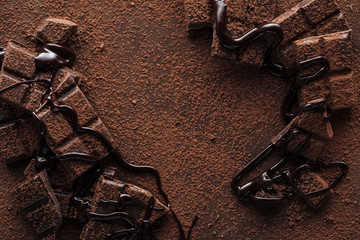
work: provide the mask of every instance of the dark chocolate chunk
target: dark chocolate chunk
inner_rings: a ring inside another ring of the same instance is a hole
[[[24,46],[19,43],[11,40],[8,44],[7,49],[3,63],[3,69],[8,72],[27,79],[30,79],[34,77],[36,71],[35,58],[35,53],[31,51]]]
[[[140,225],[145,213],[145,209],[152,195],[151,193],[134,185],[122,182],[106,176],[104,176],[99,179],[96,189],[91,210],[91,212],[98,213],[110,213],[116,211],[115,204],[111,205],[104,202],[107,201],[118,202],[121,194],[127,194],[137,201],[141,206],[132,205],[125,208],[125,211],[135,217]],[[122,222],[116,222],[108,223],[92,220],[87,223],[82,231],[80,239],[92,240],[105,238],[108,233],[122,229],[125,227]],[[160,218],[169,212],[168,208],[158,200],[156,199],[154,212],[149,221],[154,221]]]
[[[199,30],[204,28],[208,28],[212,27],[213,23],[212,18],[212,4],[211,0],[184,0],[185,17],[186,27],[188,32],[194,31],[195,30]]]
[[[32,178],[26,180],[15,190],[16,200],[16,206],[25,217],[27,221],[33,228],[37,234],[45,234],[49,231],[57,230],[60,228],[62,221],[60,205],[51,186],[48,176],[46,171],[41,171]]]
[[[18,161],[28,159],[35,155],[37,148],[39,140],[39,136],[37,132],[37,127],[32,119],[21,120],[22,119],[0,125],[0,137],[1,141],[0,152],[0,157],[3,162],[4,160],[6,164],[12,164]]]
[[[328,183],[318,174],[314,172],[307,172],[303,174],[302,174],[298,180],[298,182],[296,185],[296,190],[305,202],[311,206],[311,207],[316,209],[321,207],[325,201],[329,198],[330,194],[330,190],[325,193],[318,195],[311,196],[305,194],[308,193],[318,191],[324,189],[328,187]]]
[[[48,42],[58,44],[65,44],[77,30],[77,26],[78,25],[73,22],[67,20],[50,18],[49,19],[45,19],[42,24],[38,29],[36,32],[36,37],[42,41],[44,42]]]

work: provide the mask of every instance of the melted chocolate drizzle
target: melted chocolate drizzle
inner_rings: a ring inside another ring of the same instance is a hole
[[[1,48],[0,46],[0,69],[2,66],[2,64],[5,56],[6,50],[5,48]]]
[[[76,58],[74,51],[67,47],[49,43],[41,47],[38,55],[35,59],[36,67],[39,72],[51,71],[51,75],[49,79],[42,78],[34,80],[30,80],[16,83],[0,90],[0,94],[17,87],[21,85],[30,85],[34,83],[46,83],[46,89],[43,93],[41,107],[31,114],[36,121],[39,131],[39,147],[35,158],[37,170],[50,169],[56,166],[58,162],[76,160],[93,163],[95,165],[78,178],[75,182],[75,191],[72,198],[72,202],[79,209],[79,221],[86,222],[90,220],[105,221],[121,220],[128,223],[129,229],[118,231],[113,233],[109,233],[107,239],[116,239],[122,236],[126,236],[122,239],[132,239],[136,237],[141,237],[141,239],[155,239],[151,231],[154,223],[149,222],[154,206],[155,201],[152,197],[149,203],[146,207],[146,216],[139,227],[135,219],[125,212],[119,211],[107,214],[102,214],[90,212],[91,202],[82,199],[89,189],[97,180],[103,171],[104,165],[104,160],[95,156],[83,153],[78,153],[74,152],[58,155],[49,148],[46,142],[46,134],[47,130],[45,124],[37,115],[40,110],[46,106],[50,106],[50,108],[63,114],[76,133],[83,134],[88,134],[94,136],[102,142],[112,157],[119,163],[121,167],[131,172],[138,173],[150,173],[155,177],[158,190],[160,194],[169,208],[178,225],[181,240],[190,239],[191,231],[198,217],[195,218],[187,238],[180,222],[174,211],[171,209],[169,200],[166,194],[163,190],[159,173],[153,166],[140,166],[126,162],[119,152],[103,134],[92,128],[80,126],[77,113],[73,108],[67,105],[59,105],[52,99],[53,93],[52,84],[56,74],[60,68],[72,65]],[[117,203],[119,210],[124,209],[126,204],[139,204],[137,200],[128,195],[123,195]],[[0,52],[1,61],[5,51]],[[104,201],[108,204],[112,203]]]
[[[295,129],[287,135],[280,146],[276,146],[271,144],[266,148],[248,164],[242,170],[237,173],[232,182],[231,186],[234,194],[242,201],[269,202],[278,202],[293,195],[297,195],[302,197],[307,196],[318,195],[328,191],[347,173],[348,167],[344,162],[320,163],[303,158],[303,164],[291,172],[287,170],[276,176],[272,176],[278,168],[287,162],[295,158],[299,158],[298,154],[309,144],[309,139],[310,133],[300,129]],[[265,35],[272,35],[275,37],[265,54],[264,59],[264,67],[273,75],[284,79],[291,82],[291,86],[283,99],[281,107],[281,115],[285,122],[289,122],[298,114],[302,111],[321,106],[325,107],[323,102],[303,106],[293,113],[293,109],[297,101],[298,92],[307,84],[317,79],[329,70],[329,62],[325,57],[321,56],[302,61],[295,67],[291,69],[287,69],[279,64],[273,62],[272,54],[282,41],[283,37],[283,31],[279,25],[270,23],[251,30],[240,38],[234,39],[227,28],[227,6],[224,0],[212,0],[215,11],[216,19],[216,32],[221,44],[225,49],[237,51]],[[298,191],[296,187],[298,181],[302,174],[311,171],[315,171],[321,167],[323,168],[336,167],[341,167],[341,173],[325,188],[321,190],[304,194]],[[290,142],[292,138],[299,134],[306,134],[306,141],[298,146],[297,152],[293,153],[286,153],[281,160],[269,169],[251,181],[239,187],[239,183],[242,178],[264,160],[277,148],[284,148]],[[283,196],[276,196],[270,195],[276,191],[271,186],[272,183],[286,182],[292,190],[287,194]],[[320,67],[315,73],[299,77],[302,70],[309,68],[313,68],[319,65]],[[271,197],[266,198],[255,195],[260,191]]]

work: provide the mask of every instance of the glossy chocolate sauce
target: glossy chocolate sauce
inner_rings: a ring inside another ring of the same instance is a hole
[[[54,168],[59,162],[64,161],[79,160],[92,163],[95,165],[74,181],[75,191],[72,198],[73,204],[77,207],[79,212],[78,217],[80,221],[85,222],[90,220],[101,221],[108,221],[121,220],[129,223],[130,228],[125,230],[109,233],[107,239],[116,239],[121,236],[133,238],[140,237],[143,239],[155,239],[151,232],[154,223],[149,222],[155,203],[153,197],[146,208],[146,215],[141,226],[137,225],[136,219],[123,211],[127,204],[135,204],[139,205],[139,201],[128,195],[121,196],[118,202],[116,203],[118,211],[107,214],[102,214],[90,212],[91,203],[82,199],[89,189],[97,180],[103,171],[104,165],[104,160],[95,156],[87,154],[74,152],[61,155],[55,154],[48,146],[46,142],[46,126],[37,114],[43,107],[49,106],[55,111],[61,112],[70,124],[76,133],[93,135],[103,143],[112,157],[125,169],[131,172],[140,173],[149,173],[155,176],[157,187],[166,204],[169,208],[178,225],[181,240],[190,239],[191,231],[198,218],[195,218],[187,238],[179,220],[175,213],[171,209],[169,200],[162,188],[160,176],[159,172],[153,167],[149,166],[139,166],[127,162],[104,135],[92,128],[80,126],[77,113],[73,108],[67,105],[60,105],[54,102],[53,95],[52,83],[58,70],[65,66],[71,66],[75,60],[76,56],[73,50],[67,47],[49,43],[40,48],[39,53],[35,60],[37,71],[42,72],[51,71],[51,75],[49,79],[42,79],[30,80],[16,83],[0,90],[0,94],[4,92],[22,85],[29,85],[35,83],[46,83],[46,89],[43,93],[41,106],[31,114],[36,121],[39,131],[40,140],[38,150],[35,158],[37,170],[48,169]],[[105,201],[106,204],[114,204]]]
[[[297,195],[303,197],[321,194],[330,190],[346,173],[348,168],[346,164],[342,162],[335,162],[327,164],[313,162],[308,159],[303,159],[303,164],[291,172],[287,170],[276,176],[272,176],[276,170],[286,162],[291,161],[294,157],[299,158],[298,154],[308,145],[309,137],[309,133],[299,129],[294,129],[283,141],[279,146],[271,144],[266,148],[248,164],[242,170],[237,173],[232,182],[231,186],[234,194],[242,201],[269,202],[278,202],[293,195]],[[239,38],[233,39],[227,27],[227,6],[224,0],[212,0],[215,11],[216,18],[216,32],[222,46],[226,49],[236,51],[246,46],[257,39],[266,35],[273,35],[275,38],[264,55],[264,67],[273,75],[291,82],[291,86],[283,99],[281,107],[281,115],[285,122],[289,122],[298,114],[302,111],[306,111],[324,104],[324,102],[302,106],[297,111],[292,112],[298,98],[298,92],[307,84],[318,79],[323,74],[327,72],[329,68],[329,61],[324,57],[320,56],[303,61],[291,69],[287,69],[280,65],[273,62],[272,57],[272,53],[279,45],[283,38],[283,31],[278,24],[266,24],[258,28],[255,28]],[[339,166],[342,171],[326,188],[319,191],[303,194],[296,190],[296,184],[303,173],[316,170],[320,167],[324,168]],[[304,134],[307,136],[305,142],[299,146],[297,152],[293,153],[285,153],[282,159],[269,169],[251,181],[241,186],[238,185],[244,175],[248,173],[267,158],[275,148],[284,148],[296,134]],[[286,182],[292,190],[283,196],[277,196],[271,195],[275,192],[271,185],[272,183]],[[315,67],[320,66],[316,72],[312,74],[304,76],[299,76],[302,70]],[[256,196],[259,191],[263,191],[266,195],[271,196],[267,198]]]
[[[1,67],[5,56],[6,50],[5,48],[1,48],[0,46],[0,69]]]
[[[328,71],[329,65],[327,58],[321,56],[302,61],[298,65],[291,69],[287,69],[272,61],[272,54],[282,41],[283,37],[283,29],[277,24],[270,23],[253,29],[239,38],[233,39],[227,28],[227,6],[224,0],[212,0],[215,9],[216,19],[216,32],[222,46],[226,49],[236,51],[247,46],[250,43],[261,37],[265,37],[265,35],[273,35],[275,38],[264,55],[264,66],[272,75],[283,78],[284,80],[293,82],[284,98],[281,108],[281,114],[284,120],[288,122],[292,119],[294,115],[291,111],[297,100],[297,95],[301,88],[312,81],[316,80],[320,76]],[[299,80],[297,80],[297,76],[302,70],[320,65],[318,71],[312,74],[305,76],[301,76]]]
[[[309,196],[315,196],[323,194],[327,192],[331,189],[344,177],[348,170],[348,166],[343,162],[338,162],[324,163],[312,161],[304,157],[298,155],[309,146],[309,141],[311,133],[301,129],[296,128],[285,134],[285,136],[276,145],[272,143],[266,148],[248,164],[241,170],[237,173],[233,180],[231,185],[233,193],[237,196],[240,201],[251,201],[261,203],[276,203],[293,196],[298,196],[303,198]],[[320,190],[304,193],[298,190],[297,185],[302,175],[307,172],[317,172],[319,169],[332,168],[334,167],[340,167],[340,173],[330,183],[327,187]],[[305,141],[298,145],[294,151],[290,152],[286,151],[281,160],[273,166],[249,182],[244,184],[240,185],[242,178],[267,158],[276,149],[284,150],[286,147],[295,136],[301,134],[305,136]],[[321,109],[325,108],[325,103],[323,99],[316,102],[307,104],[300,109],[296,115],[306,111],[310,111],[316,109]],[[295,160],[302,162],[294,171],[285,170],[277,175],[274,175],[277,170],[287,162],[296,162]],[[273,189],[272,184],[278,184],[280,183],[285,183],[290,189],[287,193],[281,196]],[[255,195],[261,191],[269,197],[260,197]],[[311,207],[316,208],[317,206],[310,205]]]

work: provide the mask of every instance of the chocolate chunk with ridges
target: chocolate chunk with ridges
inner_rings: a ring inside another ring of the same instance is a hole
[[[96,119],[97,117],[96,113],[91,105],[88,100],[82,92],[79,87],[75,86],[72,90],[66,93],[65,95],[58,99],[58,102],[62,104],[71,106],[77,113],[78,114],[79,122],[80,126],[85,126]]]
[[[46,171],[42,171],[32,177],[26,180],[15,190],[16,198],[16,204],[19,209],[25,209],[30,207],[34,205],[38,205],[41,202],[50,202],[55,205],[59,205],[52,188]]]
[[[136,199],[141,205],[146,206],[152,195],[151,193],[134,185],[122,182],[109,177],[104,176],[99,179],[94,197],[94,200],[91,209],[92,212],[99,213],[110,213],[116,210],[115,206],[100,202],[103,201],[118,201],[120,194],[127,194]],[[81,234],[80,239],[85,240],[105,239],[107,234],[125,227],[121,226],[121,222],[106,223],[98,221],[94,221],[90,220],[85,226]],[[140,224],[145,214],[145,207],[142,207],[134,205],[125,206],[125,211],[135,217]],[[150,221],[154,221],[158,219],[169,212],[169,209],[158,200],[156,198],[155,208]]]
[[[317,106],[319,107],[314,107],[307,110],[300,111],[294,119],[278,134],[271,140],[272,144],[277,145],[281,143],[281,139],[293,130],[297,128],[298,129],[302,129],[311,133],[311,135],[316,137],[325,141],[330,139],[333,137],[333,133],[330,121],[329,121],[325,105],[324,104],[324,99],[319,99],[307,103],[311,106]],[[323,104],[318,104],[322,102]]]
[[[329,111],[334,112],[339,110],[350,109],[353,104],[353,100],[356,93],[354,93],[353,80],[353,71],[349,72],[345,72],[331,73],[326,76],[320,78],[304,86],[298,93],[299,105],[305,105],[308,101],[319,98],[325,98]]]
[[[338,7],[334,1],[332,0],[309,0],[307,1],[303,1],[308,3],[303,6],[305,16],[307,21],[311,24],[315,24],[321,21],[335,12],[339,11]]]
[[[184,0],[185,17],[186,27],[188,32],[192,31],[212,27],[213,22],[212,21],[212,15],[213,9],[212,4],[212,0]]]
[[[350,28],[348,24],[343,15],[339,12],[325,19],[314,26],[312,26],[313,28],[300,37],[303,38],[308,38],[308,37],[324,35],[343,31],[350,30]]]
[[[72,194],[70,193],[55,193],[56,196],[59,202],[61,209],[62,217],[65,218],[70,219],[77,220],[78,215],[78,211],[76,207],[74,207],[71,203]]]
[[[42,92],[29,85],[19,85],[15,87],[4,92],[0,96],[1,100],[18,109],[23,112],[25,111],[32,112],[39,108],[41,103],[42,96]],[[16,83],[26,81],[26,80],[17,77],[9,74],[2,71],[0,74],[0,89],[8,87]]]
[[[356,93],[354,92],[353,73],[352,71],[348,73],[336,73],[328,75],[328,86],[330,92],[329,96],[327,100],[327,105],[329,106],[329,110],[333,112],[338,110],[349,109],[354,104],[353,100]]]
[[[77,30],[77,24],[71,21],[67,20],[50,18],[51,19],[45,19],[42,24],[38,29],[36,32],[36,37],[40,40],[44,42],[48,42],[58,44],[65,44]]]
[[[328,79],[325,77],[320,77],[302,87],[300,91],[298,92],[298,96],[299,106],[302,106],[313,100],[319,99],[322,98],[328,100],[328,98],[329,94],[328,83]],[[328,101],[327,100],[327,105],[328,103]]]
[[[335,33],[298,40],[293,43],[295,46],[294,51],[296,51],[298,61],[300,62],[318,56],[322,56],[326,57],[330,64],[330,71],[335,72],[351,70],[352,68],[352,53],[351,30],[347,30],[347,31]]]
[[[110,154],[104,145],[97,137],[86,134],[80,134],[63,145],[55,149],[55,152],[59,155],[73,152],[90,154],[102,158],[106,158]],[[94,165],[80,160],[72,160],[70,161],[64,161],[61,163],[64,167],[65,171],[67,175],[67,179],[71,182],[88,170]],[[89,127],[96,130],[105,135],[111,134],[107,132],[102,132],[107,130],[102,123],[99,119],[91,125]]]
[[[60,205],[51,186],[48,176],[45,170],[40,172],[33,177],[26,180],[15,190],[15,198],[16,206],[25,217],[28,223],[32,226],[36,233],[40,234],[44,233],[53,229],[58,230],[61,225],[62,221]]]
[[[12,164],[16,162],[21,160],[28,159],[35,155],[38,145],[39,137],[37,131],[37,127],[32,119],[28,119],[24,120],[21,119],[1,125],[0,126],[0,137],[1,141],[0,148],[0,157],[3,162],[4,160],[6,164]]]
[[[295,39],[297,39],[315,27],[315,25],[329,17],[339,11],[337,6],[333,0],[304,0],[289,10],[272,20],[272,22],[278,24],[283,28],[284,32],[284,42],[289,43]],[[317,14],[314,17],[313,14]]]
[[[290,152],[292,152],[298,154],[299,147],[303,148],[299,154],[299,155],[311,160],[314,161],[318,160],[321,156],[324,151],[328,141],[319,138],[315,136],[310,136],[310,137],[307,144],[303,149],[304,144],[307,140],[305,135],[296,135],[289,143],[286,147],[286,149]]]
[[[62,218],[61,211],[59,206],[49,202],[49,203],[46,204],[37,209],[26,214],[25,218],[30,225],[32,226],[36,233],[41,234],[45,233],[46,236],[48,234],[45,232],[52,231],[57,231],[60,227],[62,222]]]
[[[52,150],[53,150],[58,146],[64,143],[68,140],[72,138],[75,134],[72,127],[62,113],[58,111],[55,111],[49,107],[44,107],[38,114],[38,116],[43,123],[45,124],[46,128],[46,139],[47,143]]]
[[[298,181],[298,182],[296,186],[296,191],[301,194],[299,195],[303,198],[302,199],[312,207],[316,209],[317,209],[322,206],[322,205],[328,198],[330,194],[330,192],[329,191],[325,193],[319,195],[313,196],[301,196],[303,194],[304,194],[320,190],[328,187],[328,185],[326,181],[318,174],[314,172],[307,172],[302,175]]]
[[[27,79],[31,79],[34,75],[36,71],[35,58],[36,54],[32,52],[27,49],[22,45],[16,42],[12,41],[11,40],[8,44],[7,49],[3,63],[2,69],[10,73]]]

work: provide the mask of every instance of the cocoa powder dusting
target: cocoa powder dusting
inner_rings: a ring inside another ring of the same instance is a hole
[[[336,197],[331,197],[320,210],[310,209],[302,200],[286,201],[279,207],[252,206],[239,202],[231,192],[230,183],[237,170],[243,167],[270,142],[272,137],[285,127],[280,115],[281,101],[289,86],[268,73],[234,65],[210,56],[212,37],[188,38],[184,18],[183,0],[165,1],[156,0],[112,1],[43,1],[31,0],[23,2],[3,0],[0,9],[0,46],[5,47],[9,39],[29,39],[28,44],[32,44],[29,37],[45,18],[63,18],[78,23],[78,33],[72,41],[77,57],[73,69],[85,75],[88,80],[78,83],[118,143],[118,148],[128,161],[135,164],[154,166],[160,173],[164,190],[167,194],[174,209],[187,232],[196,214],[199,218],[192,234],[193,239],[293,239],[295,235],[300,239],[356,239],[360,237],[359,223],[360,215],[360,189],[359,162],[360,150],[357,139],[360,133],[360,109],[358,104],[353,105],[351,114],[341,118],[331,118],[334,136],[321,158],[327,161],[344,161],[351,167],[343,182],[334,189]],[[3,217],[0,223],[0,236],[4,239],[34,239],[32,231],[23,221],[13,204],[12,190],[24,179],[23,175],[27,162],[21,162],[10,168],[1,160],[0,212]],[[357,51],[360,47],[360,29],[357,23],[360,16],[360,2],[356,0],[337,1],[352,30],[355,53],[353,64],[355,93],[360,91],[360,59]],[[148,189],[160,199],[154,179],[150,174],[146,176],[117,171],[116,175],[124,182],[129,182]],[[60,230],[57,239],[78,240],[83,225],[66,220]],[[178,239],[178,231],[173,218],[164,220],[163,235],[170,239]],[[288,9],[299,1],[278,0],[279,10]],[[352,102],[357,103],[357,93]],[[260,172],[267,168],[262,166]]]

